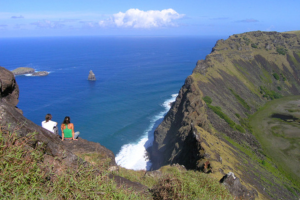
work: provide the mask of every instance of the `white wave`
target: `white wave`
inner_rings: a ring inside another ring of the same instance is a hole
[[[161,112],[157,115],[153,117],[148,128],[145,131],[143,135],[136,143],[132,143],[128,144],[122,146],[120,152],[117,154],[115,159],[118,165],[128,169],[139,170],[150,170],[151,165],[152,165],[151,161],[147,158],[147,154],[146,149],[151,146],[152,146],[154,139],[154,129],[157,127],[154,127],[158,121],[162,119],[164,116],[169,110],[171,106],[171,103],[175,101],[177,94],[173,94],[171,98],[165,101],[162,105],[165,109],[165,110]]]
[[[33,74],[31,73],[27,74],[23,74],[26,76],[33,76]],[[53,72],[54,71],[47,71],[48,73],[49,74]],[[40,71],[36,71],[34,72],[38,72]]]

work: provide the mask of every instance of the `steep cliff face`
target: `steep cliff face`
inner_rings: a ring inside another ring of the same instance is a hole
[[[198,61],[195,68],[182,87],[176,100],[162,122],[155,131],[155,138],[153,146],[150,151],[150,157],[153,163],[153,170],[168,164],[178,163],[184,165],[189,169],[195,169],[210,173],[220,179],[226,173],[233,171],[239,175],[249,189],[254,188],[259,192],[259,196],[269,198],[273,197],[294,199],[294,195],[281,185],[274,182],[274,186],[268,188],[261,182],[262,177],[271,181],[274,177],[256,162],[264,159],[260,145],[251,132],[247,117],[255,112],[268,101],[284,96],[300,94],[300,32],[289,32],[285,33],[257,31],[230,36],[227,40],[219,40],[209,55],[203,60]]]

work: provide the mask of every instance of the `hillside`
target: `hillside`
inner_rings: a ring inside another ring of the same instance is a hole
[[[300,192],[299,174],[295,168],[289,168],[292,159],[280,159],[285,156],[289,158],[289,153],[282,154],[281,158],[275,156],[257,127],[260,122],[254,123],[255,114],[258,110],[263,109],[267,102],[276,99],[300,94],[300,31],[283,33],[255,31],[231,36],[226,40],[219,40],[208,56],[203,60],[198,61],[192,74],[186,80],[179,93],[178,97],[163,121],[155,131],[155,138],[153,146],[149,151],[150,157],[153,164],[153,169],[157,169],[164,165],[176,163],[183,165],[188,169],[195,169],[208,173],[220,180],[227,172],[234,172],[248,189],[258,191],[258,199],[298,199]],[[296,156],[300,147],[295,142],[290,145]],[[298,120],[295,109],[293,121]],[[293,139],[299,140],[298,136],[294,134]],[[282,142],[287,142],[282,135]],[[277,148],[283,148],[280,143]]]

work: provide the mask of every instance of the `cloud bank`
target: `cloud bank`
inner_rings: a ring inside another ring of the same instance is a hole
[[[130,28],[141,28],[139,29],[148,28],[154,28],[172,26],[177,26],[175,20],[182,18],[185,14],[180,14],[176,12],[176,11],[172,9],[156,10],[143,11],[138,9],[130,9],[125,12],[126,13],[121,12],[114,14],[113,15],[110,19],[105,20],[101,20],[99,23],[100,26],[104,27],[108,26],[112,26]]]
[[[11,16],[12,19],[18,19],[25,18],[21,15],[19,16]]]
[[[236,22],[247,23],[253,23],[260,22],[258,20],[254,19],[246,19],[242,20]]]

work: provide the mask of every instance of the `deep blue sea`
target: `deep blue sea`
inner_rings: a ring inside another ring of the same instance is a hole
[[[70,116],[76,131],[80,131],[80,137],[92,141],[97,142],[113,151],[119,164],[127,168],[138,169],[146,168],[145,156],[145,147],[151,145],[154,130],[168,110],[170,102],[174,101],[187,76],[191,74],[196,64],[197,60],[204,59],[206,55],[210,53],[218,38],[208,37],[55,37],[41,38],[10,38],[0,39],[0,65],[10,70],[20,67],[31,67],[39,71],[49,71],[49,75],[44,77],[20,76],[15,77],[20,89],[20,94],[18,107],[23,110],[25,117],[40,125],[47,113],[51,113],[54,120],[61,124],[65,116]],[[91,69],[95,73],[97,81],[93,82],[86,80]]]

